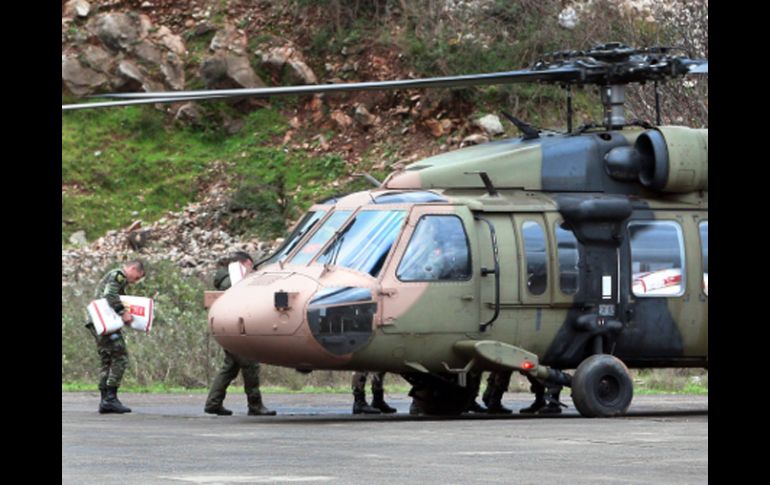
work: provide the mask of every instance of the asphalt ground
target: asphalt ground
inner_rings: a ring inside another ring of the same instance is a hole
[[[224,404],[236,413],[226,417],[203,414],[204,394],[121,394],[120,399],[134,411],[123,415],[101,415],[97,413],[98,393],[62,393],[62,484],[186,484],[297,483],[357,484],[362,483],[458,484],[475,483],[538,484],[700,484],[708,482],[708,396],[656,395],[635,396],[626,417],[609,419],[589,419],[580,417],[568,396],[564,401],[569,407],[560,416],[530,417],[515,412],[531,403],[530,394],[506,394],[502,403],[516,411],[508,416],[469,415],[453,418],[408,416],[410,398],[402,394],[386,395],[386,400],[399,411],[394,415],[351,415],[352,396],[341,394],[265,394],[265,404],[279,413],[274,417],[247,417],[245,395],[231,388]]]

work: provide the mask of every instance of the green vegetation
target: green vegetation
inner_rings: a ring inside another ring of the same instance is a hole
[[[242,222],[235,229],[241,231],[274,238],[283,232],[286,219],[294,218],[315,200],[331,194],[330,182],[346,174],[345,162],[337,155],[313,159],[303,152],[289,152],[280,142],[289,125],[276,109],[261,109],[242,115],[223,103],[208,103],[200,124],[194,127],[184,127],[168,123],[163,113],[153,107],[140,106],[101,110],[68,112],[62,119],[62,241],[66,242],[73,232],[84,229],[89,240],[99,237],[109,230],[124,227],[139,218],[147,222],[155,221],[168,211],[176,211],[197,198],[202,188],[213,179],[211,170],[215,161],[225,164],[229,181],[237,194],[231,209],[255,211],[248,220],[257,221],[252,225]]]

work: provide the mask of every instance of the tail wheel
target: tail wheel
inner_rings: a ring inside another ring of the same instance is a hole
[[[572,399],[580,414],[586,417],[611,417],[625,414],[631,402],[633,395],[633,384],[627,368],[623,362],[613,356],[606,354],[598,354],[585,359],[577,368],[572,381]]]

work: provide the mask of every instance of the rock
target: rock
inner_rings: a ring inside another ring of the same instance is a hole
[[[245,125],[245,121],[240,118],[225,122],[225,129],[229,135],[234,135],[238,133],[242,130]]]
[[[244,57],[226,53],[221,53],[213,55],[201,63],[200,72],[201,76],[206,84],[210,88],[220,87],[222,88],[235,87],[246,88],[261,87],[265,86],[264,82],[255,74],[248,60]]]
[[[70,243],[71,243],[77,246],[82,246],[87,244],[87,240],[86,238],[85,231],[81,230],[72,234],[69,239]]]
[[[335,110],[330,115],[331,119],[336,123],[339,128],[343,130],[349,127],[353,124],[353,119],[340,110]]]
[[[473,134],[463,139],[461,143],[461,147],[466,146],[479,144],[488,142],[489,138],[487,136],[479,134]]]
[[[74,5],[76,14],[80,17],[87,17],[90,12],[90,5],[87,1],[83,0],[75,0]]]
[[[445,132],[443,126],[440,121],[433,119],[427,119],[423,123],[430,131],[432,135],[436,138],[443,136]]]
[[[371,114],[363,105],[359,104],[356,108],[353,117],[356,123],[365,128],[368,128],[374,125],[379,121],[377,117]]]
[[[216,31],[216,27],[212,25],[205,22],[202,22],[196,26],[193,32],[193,36],[201,36],[213,31]]]
[[[160,49],[156,47],[153,43],[146,39],[134,46],[133,52],[141,59],[148,63],[158,65],[163,59]]]
[[[475,121],[474,120],[474,125],[479,127],[485,131],[489,136],[493,136],[505,133],[504,132],[504,129],[500,120],[498,116],[491,114],[489,114]]]
[[[192,124],[196,124],[202,122],[202,115],[197,103],[191,102],[183,105],[179,108],[174,117],[174,120],[188,123]]]
[[[181,37],[172,33],[166,26],[161,26],[152,37],[157,39],[160,43],[177,56],[182,57],[187,54],[187,49]]]
[[[140,220],[135,220],[126,230],[127,232],[131,232],[136,230],[140,228],[142,223],[142,221]]]
[[[209,46],[210,50],[214,52],[223,51],[229,51],[239,56],[243,56],[246,54],[247,44],[247,38],[244,32],[238,29],[233,24],[226,24],[224,28],[217,31]]]
[[[118,75],[118,79],[113,80],[113,85],[118,89],[129,91],[161,91],[145,74],[137,65],[130,61],[124,60],[119,63],[116,73]]]
[[[98,89],[108,84],[109,80],[105,75],[93,69],[83,66],[75,56],[66,55],[62,55],[62,81],[70,92],[78,96],[83,96],[93,93]]]
[[[578,22],[577,13],[573,7],[568,6],[561,11],[558,16],[558,22],[560,26],[566,29],[571,30],[575,28]]]
[[[116,56],[112,55],[104,49],[98,46],[89,44],[83,48],[79,61],[86,66],[107,75],[112,72],[115,64],[117,60]]]
[[[64,5],[63,14],[62,12],[63,17],[73,18],[74,16],[83,17],[87,17],[91,10],[90,4],[85,0],[70,0]]]
[[[146,37],[151,24],[149,18],[144,15],[137,15],[133,13],[113,13],[99,14],[87,23],[87,29],[98,37],[101,42],[110,49],[114,51],[126,51],[131,49],[135,45]]]
[[[317,77],[307,64],[299,51],[292,47],[288,46],[271,48],[268,52],[256,51],[255,55],[260,56],[262,66],[277,73],[284,73],[284,67],[289,68],[285,70],[291,78],[290,81],[295,84],[301,84],[305,85],[318,83]]]
[[[184,90],[185,86],[185,77],[184,66],[181,60],[174,53],[169,52],[165,60],[161,63],[160,68],[166,82],[169,86],[175,90]]]

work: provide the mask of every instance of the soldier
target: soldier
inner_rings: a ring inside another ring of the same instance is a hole
[[[503,394],[508,390],[512,371],[492,371],[487,380],[487,387],[482,397],[483,402],[487,407],[487,412],[493,414],[511,414],[512,410],[503,406],[501,402]]]
[[[232,411],[225,408],[223,404],[228,386],[237,377],[239,370],[242,374],[244,383],[244,390],[247,396],[248,410],[248,415],[276,415],[276,411],[268,409],[263,405],[261,393],[259,387],[259,380],[260,364],[243,358],[224,349],[225,356],[224,364],[215,378],[213,382],[204,407],[205,413],[220,415],[232,415]],[[216,289],[222,291],[230,288],[231,284],[228,268],[228,263],[239,261],[244,267],[246,274],[253,269],[253,260],[247,253],[239,251],[233,254],[231,258],[222,262],[214,278],[214,285]]]
[[[352,388],[354,397],[353,414],[359,414],[363,413],[368,414],[391,413],[395,413],[397,410],[389,406],[384,400],[384,392],[383,385],[385,372],[374,372],[371,382],[371,387],[373,398],[371,405],[367,404],[365,396],[365,388],[368,372],[354,372],[352,379]]]
[[[530,383],[530,389],[535,395],[535,401],[529,406],[518,411],[524,414],[559,414],[562,412],[561,407],[565,406],[559,402],[559,395],[563,386],[558,385],[554,386],[546,386],[536,379],[528,375],[526,376]]]
[[[468,374],[468,387],[470,392],[475,397],[466,410],[466,412],[479,413],[486,413],[489,411],[475,400],[479,392],[482,376],[482,372],[473,372]]]
[[[101,362],[99,388],[101,395],[101,400],[99,406],[99,413],[129,413],[131,409],[123,405],[117,397],[117,392],[128,364],[128,355],[126,345],[120,330],[107,335],[98,335],[90,318],[86,326],[95,338],[97,349]],[[113,310],[120,316],[125,324],[129,324],[134,318],[121,302],[120,295],[126,295],[125,291],[128,285],[138,282],[145,274],[144,265],[139,261],[130,261],[121,268],[108,272],[97,285],[95,299],[105,298]]]

